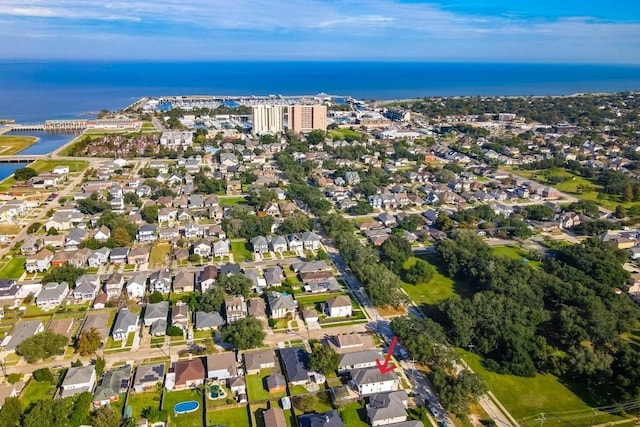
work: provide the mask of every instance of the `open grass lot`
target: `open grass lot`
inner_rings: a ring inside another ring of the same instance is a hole
[[[55,386],[51,384],[44,382],[38,382],[34,380],[30,380],[23,392],[20,398],[24,408],[28,408],[31,404],[39,400],[47,399],[52,397],[55,390]]]
[[[202,425],[204,412],[203,405],[203,398],[202,393],[198,390],[182,390],[180,391],[164,392],[163,409],[168,410],[170,424],[180,426],[198,426]],[[199,403],[199,406],[197,410],[189,413],[176,415],[174,412],[174,406],[181,402],[185,402],[188,401],[195,401]]]
[[[134,419],[140,419],[143,410],[148,407],[156,408],[160,408],[160,398],[161,396],[159,391],[150,391],[152,392],[137,393],[133,392],[129,393],[127,404],[132,407],[132,415]]]
[[[494,255],[507,257],[518,260],[528,260],[531,258],[528,252],[518,248],[514,246],[492,246],[491,249]],[[541,262],[537,261],[529,261],[528,264],[533,267],[537,268],[541,268]]]
[[[24,272],[25,257],[14,257],[6,264],[0,269],[0,278],[9,279],[19,279]]]
[[[241,262],[250,261],[253,259],[251,250],[249,242],[239,241],[235,242],[231,242],[231,251],[233,255],[234,261],[237,263]]]
[[[37,140],[37,138],[29,136],[4,135],[0,135],[0,156],[7,156],[17,154],[23,150],[34,144]]]
[[[430,282],[421,284],[414,285],[403,282],[402,287],[412,300],[418,305],[427,304],[429,305],[450,297],[456,293],[456,288],[452,279],[443,275],[435,262],[435,256],[431,255],[421,255],[418,256],[436,267],[436,270]],[[411,261],[415,262],[415,258],[410,258],[407,262],[407,267],[411,267]]]
[[[0,235],[15,235],[19,233],[21,229],[22,228],[18,225],[14,224],[0,224]]]
[[[361,427],[365,427],[369,426],[367,419],[366,410],[362,401],[357,401],[344,406],[339,410],[339,412],[345,426]]]
[[[334,129],[330,131],[329,132],[329,137],[332,139],[344,139],[348,138],[355,139],[359,139],[362,135],[362,133],[360,132],[344,128],[346,129]]]
[[[246,198],[242,196],[233,196],[231,197],[219,197],[219,202],[220,206],[233,206],[239,204],[246,204]]]
[[[206,425],[219,425],[229,427],[245,427],[250,425],[248,407],[246,406],[239,406],[241,407],[212,411],[208,412],[206,417],[207,423]],[[200,424],[188,424],[185,423],[181,424],[175,424],[178,425],[202,425]]]
[[[70,173],[80,172],[86,169],[89,163],[85,161],[67,160],[38,160],[28,166],[40,173],[48,172],[52,171],[55,166],[64,165],[69,166]]]
[[[269,393],[266,387],[266,379],[271,373],[271,369],[263,369],[259,375],[247,375],[246,377],[247,389],[249,401],[253,401],[280,398],[285,396],[287,392],[275,393]]]
[[[154,246],[151,251],[149,261],[149,268],[159,268],[163,267],[167,265],[167,257],[169,253],[171,245],[167,243],[159,243]]]
[[[592,412],[589,406],[564,385],[554,376],[549,374],[545,375],[538,374],[534,377],[528,378],[509,375],[502,375],[487,370],[482,365],[480,356],[458,348],[458,353],[474,372],[479,375],[487,387],[506,408],[516,420],[536,415],[541,412],[550,413],[560,413],[570,411],[585,411],[586,418],[583,422],[572,420],[571,425],[588,425]],[[620,420],[620,417],[608,416],[599,416],[600,422]],[[568,425],[557,422],[553,425]],[[548,416],[547,420],[552,420],[553,416]]]

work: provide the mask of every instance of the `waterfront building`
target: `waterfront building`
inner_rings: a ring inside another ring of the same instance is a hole
[[[288,128],[296,133],[307,133],[313,130],[319,130],[326,131],[327,127],[327,107],[324,105],[294,105],[289,107],[288,108]]]
[[[267,134],[269,133],[273,134],[282,132],[284,129],[284,107],[277,105],[257,105],[252,107],[252,114],[253,134]]]

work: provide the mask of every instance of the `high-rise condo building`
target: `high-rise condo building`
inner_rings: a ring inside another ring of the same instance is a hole
[[[306,133],[315,130],[321,130],[326,131],[327,127],[327,107],[324,105],[294,105],[288,107],[288,128],[296,133]]]
[[[264,134],[269,133],[273,134],[282,132],[284,129],[284,107],[276,105],[258,105],[253,107],[252,111],[253,127],[253,134]]]

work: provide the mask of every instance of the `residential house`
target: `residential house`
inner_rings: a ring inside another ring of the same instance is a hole
[[[43,310],[49,310],[60,305],[67,296],[69,292],[69,286],[67,282],[49,282],[44,285],[36,298],[36,303],[37,307]]]
[[[218,268],[214,265],[206,265],[198,277],[198,287],[201,292],[205,292],[208,289],[214,284],[217,279],[218,273]]]
[[[109,259],[112,264],[115,263],[119,263],[126,262],[129,249],[128,247],[116,247],[118,248],[113,248],[110,253]]]
[[[269,202],[265,207],[264,211],[267,215],[275,217],[280,215],[280,209],[277,203],[275,202]]]
[[[89,248],[82,248],[69,253],[68,264],[72,265],[78,268],[82,268],[86,267],[88,258],[92,252]]]
[[[60,249],[64,247],[65,239],[66,241],[66,236],[61,234],[57,235],[44,236],[42,237],[44,246],[50,246],[54,248],[55,249]]]
[[[101,309],[105,308],[105,305],[108,299],[108,295],[103,292],[98,294],[94,301],[92,305],[93,309]]]
[[[33,255],[27,256],[25,264],[25,270],[30,273],[39,272],[43,272],[49,269],[52,260],[54,256],[53,252],[46,248],[44,248],[39,252]]]
[[[329,317],[347,317],[352,315],[352,305],[351,301],[349,297],[345,295],[341,295],[328,299],[325,305],[325,314]]]
[[[371,426],[374,427],[386,425],[394,425],[406,421],[408,416],[406,409],[407,409],[408,395],[404,390],[400,390],[388,393],[381,393],[375,394],[369,397],[369,401],[366,407],[367,417]]]
[[[223,352],[225,353],[220,353],[208,355],[206,359],[207,365],[207,378],[221,380],[232,378],[237,376],[238,374],[236,366],[236,360],[235,353],[231,352]]]
[[[267,389],[269,393],[281,393],[286,392],[286,386],[287,384],[285,376],[281,374],[273,374],[266,377],[266,381]]]
[[[300,234],[295,233],[286,236],[288,245],[289,246],[289,250],[294,252],[298,250],[302,250],[304,248],[304,244],[302,238]]]
[[[143,243],[153,242],[153,241],[157,240],[157,236],[156,231],[157,227],[152,224],[144,224],[137,229],[136,238],[137,241]]]
[[[171,313],[171,326],[179,327],[185,330],[188,328],[189,321],[188,306],[183,303],[178,303],[172,308]]]
[[[203,227],[200,226],[195,224],[187,224],[183,229],[183,233],[185,238],[194,238],[203,237],[204,235],[204,231]]]
[[[226,192],[228,195],[239,194],[242,190],[242,185],[240,180],[229,180],[228,182],[227,180]]]
[[[69,260],[71,256],[71,252],[63,252],[60,251],[56,252],[51,260],[51,266],[56,267],[60,267],[65,265],[68,264]]]
[[[318,250],[320,247],[320,240],[318,235],[313,232],[308,231],[303,233],[302,234],[303,248],[306,250]]]
[[[236,274],[240,274],[241,270],[241,268],[239,264],[233,263],[227,263],[220,266],[219,270],[219,274],[220,276]]]
[[[247,402],[246,387],[246,382],[245,377],[242,375],[228,379],[228,386],[232,393],[236,398],[237,402]]]
[[[267,295],[267,299],[270,311],[271,318],[276,319],[280,319],[289,317],[293,317],[297,309],[297,302],[294,300],[292,295],[273,292],[269,292]]]
[[[86,301],[90,301],[94,300],[98,293],[100,289],[100,281],[98,275],[90,275],[86,274],[81,276],[77,279],[75,283],[75,287],[73,291],[73,297],[76,302]]]
[[[390,371],[383,374],[377,367],[373,367],[351,371],[351,382],[352,388],[362,396],[378,393],[388,392],[398,390],[400,381],[397,375],[394,371]]]
[[[136,247],[138,248],[133,248],[128,252],[127,257],[127,263],[134,265],[146,264],[149,259],[149,252],[147,248],[143,247]]]
[[[146,272],[138,272],[133,276],[129,279],[126,285],[127,294],[129,298],[138,299],[144,297],[146,290],[147,276]]]
[[[294,213],[298,210],[296,204],[291,202],[284,202],[279,204],[280,212],[283,217],[286,217]]]
[[[288,382],[291,385],[301,385],[305,384],[309,381],[308,366],[309,359],[308,354],[304,348],[299,346],[297,347],[292,347],[279,349],[280,357],[284,368],[284,372]]]
[[[275,367],[275,355],[272,349],[261,350],[248,352],[244,352],[245,370],[247,375],[251,375],[260,374],[261,369],[270,369]]]
[[[65,249],[77,249],[85,239],[88,234],[87,230],[80,228],[73,228],[66,237],[65,244]]]
[[[226,240],[220,240],[213,243],[213,256],[221,258],[229,256],[230,250],[229,242]]]
[[[265,268],[263,272],[265,283],[267,287],[274,286],[282,286],[283,272],[282,267],[276,266],[274,267],[269,267]]]
[[[252,237],[251,241],[254,253],[266,253],[269,251],[269,247],[267,239],[263,236],[257,236],[253,238]]]
[[[181,270],[175,276],[173,280],[173,291],[177,293],[192,292],[194,291],[194,282],[195,276],[193,272]]]
[[[224,302],[226,318],[227,323],[232,323],[247,316],[247,306],[245,300],[243,296],[239,295],[240,296],[227,296],[224,298]]]
[[[121,273],[113,273],[107,280],[105,284],[105,291],[108,297],[111,298],[117,297],[121,295],[124,284],[124,279]]]
[[[174,362],[173,366],[173,370],[175,374],[174,390],[179,390],[189,388],[194,388],[200,385],[204,384],[206,373],[205,367],[202,358],[197,357],[193,359]]]
[[[131,312],[126,308],[122,308],[118,313],[115,320],[112,330],[111,334],[113,341],[122,341],[127,339],[129,333],[133,333],[137,330],[138,318],[138,314]]]
[[[203,258],[210,258],[212,253],[211,243],[211,239],[201,239],[193,244],[192,249],[193,253]]]
[[[217,329],[224,325],[224,320],[218,312],[212,312],[196,311],[194,317],[194,329],[199,330],[208,330]]]
[[[263,412],[263,420],[265,426],[274,427],[287,427],[287,423],[285,418],[284,411],[280,408],[275,406]]]
[[[9,339],[5,338],[4,351],[9,352],[13,352],[18,346],[20,344],[28,338],[36,334],[44,331],[44,326],[41,320],[33,320],[29,321],[20,321],[16,326],[12,332]]]
[[[167,208],[160,208],[158,211],[158,222],[161,223],[168,223],[177,220],[178,209],[169,207],[165,207]]]
[[[35,255],[42,246],[42,241],[35,236],[28,236],[24,241],[21,246],[20,250],[23,255]]]
[[[156,291],[164,294],[171,292],[171,284],[172,282],[170,273],[168,269],[164,269],[153,272],[150,276],[149,281],[149,289],[151,293]]]
[[[96,409],[100,407],[109,406],[110,404],[119,400],[121,394],[125,393],[128,391],[131,374],[131,365],[126,365],[124,366],[110,370],[104,373],[100,382],[96,388],[93,398],[93,408]]]
[[[67,370],[67,371],[61,385],[59,397],[63,398],[65,397],[74,396],[75,394],[92,391],[96,380],[96,373],[94,365],[90,365],[86,366],[73,366]]]
[[[327,338],[326,343],[337,352],[335,353],[341,354],[375,349],[376,347],[375,343],[371,335],[365,334],[351,333],[349,334],[340,334]]]
[[[344,180],[347,184],[351,186],[359,184],[361,180],[360,179],[359,173],[356,171],[346,171],[344,175]]]
[[[274,252],[277,253],[282,253],[288,250],[288,246],[286,238],[282,236],[274,236],[270,239],[269,244],[269,249]]]
[[[338,411],[336,409],[322,413],[314,413],[302,415],[298,417],[298,423],[299,427],[344,427],[343,422],[339,415]]]
[[[166,327],[169,310],[169,301],[162,301],[157,303],[150,303],[146,305],[144,315],[144,327],[151,327],[155,322],[163,321]]]
[[[98,268],[103,265],[107,264],[109,260],[110,252],[111,252],[109,248],[103,247],[92,252],[87,259],[88,266],[91,268]]]
[[[376,367],[376,360],[380,359],[381,355],[378,350],[365,350],[361,351],[357,351],[348,353],[339,354],[338,372],[344,372],[356,369],[360,369],[372,367]]]
[[[164,380],[165,370],[165,364],[163,362],[154,364],[140,365],[137,367],[132,387],[135,392],[142,392],[155,389],[158,384],[162,384]]]
[[[267,316],[266,315],[266,304],[263,298],[251,298],[248,303],[248,315],[256,318],[260,320],[266,320]]]

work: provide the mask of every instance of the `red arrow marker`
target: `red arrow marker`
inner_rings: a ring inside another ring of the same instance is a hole
[[[395,346],[397,342],[397,336],[394,336],[388,350],[385,358],[384,363],[377,359],[376,360],[377,366],[381,373],[381,374],[385,374],[395,369],[394,365],[389,366],[389,362],[393,352]]]

